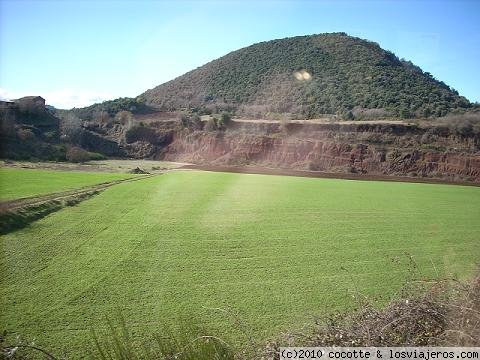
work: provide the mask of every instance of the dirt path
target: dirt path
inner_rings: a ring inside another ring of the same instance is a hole
[[[51,193],[43,195],[36,196],[17,199],[0,202],[0,214],[4,212],[26,207],[46,202],[60,200],[58,201],[68,200],[68,198],[76,197],[80,197],[87,194],[96,192],[97,193],[104,190],[109,187],[120,183],[136,181],[154,176],[156,175],[143,175],[138,177],[125,179],[115,180],[110,182],[106,182],[94,185],[66,191],[62,192]]]
[[[109,159],[107,160],[92,160],[85,163],[56,162],[50,161],[40,162],[18,161],[7,160],[5,161],[0,161],[0,168],[6,168],[29,169],[56,170],[65,171],[99,172],[118,173],[126,173],[138,167],[139,168],[153,174],[161,173],[167,170],[180,167],[187,164],[155,160],[139,159]]]
[[[0,234],[6,234],[12,231],[23,228],[31,223],[63,208],[73,206],[98,194],[109,187],[120,183],[136,181],[157,175],[146,175],[133,178],[113,181],[73,190],[48,194],[39,196],[6,201],[0,203]]]
[[[388,119],[366,120],[349,120],[333,119],[330,117],[324,117],[322,118],[292,120],[288,120],[288,123],[309,124],[334,124],[347,125],[356,124],[360,125],[365,124],[385,124],[408,125],[412,123],[404,120]],[[135,115],[135,119],[138,121],[149,122],[173,122],[178,120],[178,113],[172,112],[155,112],[149,114]],[[236,117],[231,119],[235,123],[254,123],[273,124],[277,124],[281,122],[280,120],[266,119],[238,118]],[[213,116],[210,115],[204,115],[200,118],[205,122]]]
[[[462,185],[480,187],[480,183],[463,181],[449,181],[440,179],[424,178],[411,177],[393,176],[388,176],[364,174],[355,174],[333,173],[322,172],[302,170],[282,169],[265,168],[253,166],[246,166],[242,167],[238,166],[222,166],[200,165],[186,165],[179,169],[201,170],[205,171],[238,173],[271,175],[292,176],[303,177],[324,178],[354,180],[377,181],[406,182],[415,183],[447,184],[454,185]]]
[[[331,120],[327,118],[317,118],[319,119],[299,120],[288,120],[288,123],[309,124],[331,124],[350,125],[354,124],[358,125],[367,124],[385,124],[406,125],[410,125],[410,123],[405,121],[399,120],[354,120]],[[276,124],[282,122],[278,120],[258,119],[245,119],[235,118],[231,121],[241,123],[257,123]]]

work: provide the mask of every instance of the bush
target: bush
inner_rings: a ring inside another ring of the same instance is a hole
[[[219,121],[219,125],[222,127],[226,127],[230,124],[232,119],[230,114],[225,112],[223,113],[222,113]]]
[[[115,121],[120,124],[125,125],[129,127],[133,126],[132,125],[133,120],[133,116],[131,112],[124,110],[120,111],[115,115]]]
[[[35,134],[29,129],[19,129],[17,132],[17,137],[22,141],[31,141],[35,139]]]
[[[214,131],[218,130],[216,118],[210,118],[205,125],[204,129],[207,131]]]
[[[94,152],[89,152],[90,158],[90,160],[104,160],[108,158],[104,155],[100,153]]]
[[[288,130],[290,122],[287,118],[282,118],[279,123],[279,131],[285,134],[288,134]]]
[[[110,122],[110,116],[108,112],[103,110],[102,110],[95,113],[93,118],[95,122],[102,124],[105,124]]]
[[[92,160],[103,160],[107,158],[102,154],[93,152],[89,152],[79,147],[71,146],[73,147],[68,148],[66,152],[66,159],[71,162],[77,163],[84,162]]]
[[[354,116],[352,112],[353,111],[349,111],[347,112],[343,115],[343,119],[346,120],[354,120]]]
[[[228,127],[228,126],[231,122],[231,115],[228,113],[224,112],[220,114],[220,118],[214,117],[213,118],[214,122],[215,120],[216,129],[219,130],[223,130]]]
[[[60,123],[60,133],[63,138],[67,139],[73,143],[78,143],[80,138],[81,138],[83,129],[82,128],[82,120],[76,116],[71,112],[67,112],[60,115],[61,120]]]
[[[182,127],[182,128],[186,128],[194,130],[201,130],[203,126],[203,124],[201,118],[198,114],[194,114],[190,115],[184,113],[180,115],[180,123]]]

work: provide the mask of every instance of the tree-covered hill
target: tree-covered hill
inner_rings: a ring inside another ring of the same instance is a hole
[[[175,110],[189,108],[228,108],[244,114],[289,113],[295,116],[310,118],[330,113],[350,117],[356,114],[364,114],[407,117],[442,116],[452,111],[470,108],[472,104],[444,83],[437,80],[410,62],[401,60],[391,52],[382,49],[378,44],[341,33],[333,33],[289,38],[258,43],[230,53],[171,81],[149,90],[139,97],[149,105],[165,110]]]
[[[112,100],[108,100],[101,103],[94,104],[87,107],[79,108],[74,108],[69,110],[74,114],[83,120],[97,120],[103,116],[114,117],[118,113],[122,111],[129,111],[133,113],[147,113],[152,110],[144,104],[145,103],[138,98],[131,98],[125,97]]]

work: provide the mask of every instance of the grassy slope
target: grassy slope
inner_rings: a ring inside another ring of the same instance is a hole
[[[87,341],[89,326],[98,326],[104,314],[113,314],[120,307],[137,337],[144,332],[161,331],[162,323],[175,321],[180,317],[193,315],[208,321],[210,325],[242,344],[246,340],[226,317],[204,307],[230,307],[238,310],[258,341],[283,329],[298,326],[311,315],[351,307],[354,288],[371,295],[383,295],[385,301],[401,287],[409,268],[409,255],[413,256],[422,277],[450,274],[469,277],[480,257],[479,239],[480,189],[472,187],[402,183],[372,182],[200,172],[177,172],[135,182],[117,185],[101,194],[72,208],[67,208],[21,230],[2,237],[0,257],[0,326],[37,339],[37,343],[69,347],[81,346]]]
[[[73,189],[96,184],[136,176],[131,174],[114,174],[98,172],[79,172],[21,169],[0,168],[0,200],[8,200],[39,195]]]

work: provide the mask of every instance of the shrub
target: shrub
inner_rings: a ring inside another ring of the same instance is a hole
[[[220,114],[220,118],[214,117],[215,122],[218,130],[223,130],[228,127],[228,126],[231,122],[231,115],[227,113],[224,112]]]
[[[17,132],[17,137],[22,141],[31,141],[35,139],[35,134],[29,129],[19,129]]]
[[[225,113],[225,112],[221,114],[220,121],[223,126],[228,126],[230,123],[232,119],[231,115],[229,113]]]
[[[354,116],[352,112],[353,111],[349,111],[345,113],[343,117],[345,121],[346,120],[354,120]]]
[[[191,127],[195,130],[201,130],[203,126],[203,124],[201,118],[198,114],[194,114],[190,119]]]
[[[73,143],[78,143],[82,135],[82,120],[75,115],[75,114],[71,112],[61,114],[60,119],[61,119],[60,124],[60,133],[62,138],[68,140]]]
[[[120,111],[115,115],[115,121],[120,124],[129,126],[130,127],[133,120],[133,116],[131,112],[124,110]]]
[[[285,117],[281,119],[279,123],[279,131],[285,134],[289,133],[288,132],[288,128],[290,123],[290,121],[286,118]]]
[[[96,152],[89,152],[90,158],[90,160],[104,160],[108,158],[104,155],[100,153]]]
[[[107,158],[102,154],[93,152],[89,152],[79,147],[71,146],[73,147],[68,148],[66,152],[66,159],[71,162],[77,163],[81,162],[85,162],[91,160],[103,160]]]
[[[203,126],[203,124],[201,120],[201,118],[198,114],[194,114],[190,115],[184,113],[180,115],[180,123],[182,128],[188,128],[194,130],[201,130]]]
[[[218,130],[216,118],[210,118],[205,125],[204,129],[207,131],[214,131]]]
[[[94,114],[94,121],[101,124],[105,124],[110,122],[110,116],[108,112],[103,110],[99,111]]]

